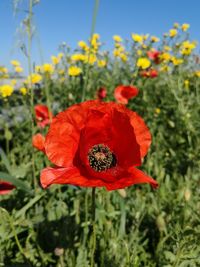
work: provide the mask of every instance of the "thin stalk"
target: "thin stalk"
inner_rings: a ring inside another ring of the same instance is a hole
[[[100,0],[95,0],[95,4],[93,13],[92,24],[90,37],[90,41],[94,33],[96,24],[96,20],[98,11],[99,3]],[[86,72],[85,83],[83,87],[81,102],[82,102],[86,99],[85,98],[86,89],[88,85],[89,67],[89,63],[87,63]],[[91,52],[91,42],[90,44],[88,56],[88,60],[89,60]]]
[[[94,267],[95,265],[95,259],[96,243],[96,226],[95,221],[96,217],[95,215],[96,211],[95,198],[95,194],[96,188],[94,188],[96,187],[92,188],[92,231],[93,229],[92,234],[91,243],[92,241],[91,249],[91,267]]]
[[[31,124],[32,136],[33,136],[35,132],[34,125],[34,95],[32,83],[31,77],[32,73],[32,64],[31,60],[32,48],[32,27],[33,5],[33,0],[29,0],[29,14],[27,30],[28,36],[28,52],[27,56],[28,60],[28,69],[30,80],[30,93],[31,119]],[[36,188],[37,184],[37,182],[35,172],[35,155],[33,147],[32,149],[32,166],[33,180],[34,188]]]

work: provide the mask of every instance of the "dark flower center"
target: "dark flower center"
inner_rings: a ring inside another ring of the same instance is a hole
[[[92,167],[95,171],[100,172],[104,171],[108,169],[116,166],[117,161],[115,156],[108,147],[102,144],[97,144],[99,145],[95,145],[89,150],[88,155],[89,165],[90,163],[91,169]]]

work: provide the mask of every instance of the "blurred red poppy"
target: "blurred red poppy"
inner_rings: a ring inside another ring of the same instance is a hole
[[[102,87],[98,89],[97,92],[97,97],[100,101],[104,99],[106,97],[107,93],[107,92],[106,88]]]
[[[44,143],[45,141],[45,137],[41,134],[39,133],[35,135],[32,137],[32,146],[41,151],[45,153]]]
[[[137,87],[133,86],[127,86],[121,85],[117,87],[116,88],[114,92],[114,95],[117,102],[123,104],[128,104],[128,100],[138,95],[139,91]]]
[[[47,125],[50,124],[50,121],[52,117],[52,113],[50,112],[49,111],[47,106],[45,105],[37,105],[33,108],[35,109],[35,113],[37,124],[39,127],[43,128]]]
[[[123,105],[111,102],[107,103],[101,102],[97,101],[88,101],[72,106],[63,112],[59,113],[53,120],[51,124],[45,140],[45,152],[48,158],[56,166],[44,168],[41,172],[41,183],[44,188],[52,184],[70,184],[78,186],[91,187],[106,187],[108,191],[122,188],[139,183],[150,183],[153,187],[157,187],[157,182],[135,167],[141,165],[141,159],[147,154],[151,141],[151,135],[142,118],[136,113],[129,110]]]
[[[0,195],[2,195],[10,193],[15,187],[16,186],[14,186],[10,183],[0,180]]]
[[[150,59],[154,61],[154,63],[159,64],[160,62],[160,58],[159,58],[161,53],[159,51],[155,50],[150,50],[152,51],[148,51],[147,54],[149,58]]]
[[[140,72],[140,74],[142,77],[151,78],[156,78],[158,75],[158,71],[155,69],[151,69],[149,70],[145,70]]]

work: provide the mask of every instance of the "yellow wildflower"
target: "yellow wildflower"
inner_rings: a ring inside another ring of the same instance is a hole
[[[76,61],[84,61],[86,59],[86,55],[80,54],[74,54],[71,56],[71,60]]]
[[[161,40],[159,38],[155,36],[151,36],[151,42],[155,42],[153,43],[158,42]]]
[[[81,71],[82,72],[81,68],[80,68],[76,66],[70,66],[68,70],[69,77],[70,76],[76,76],[80,75]]]
[[[142,43],[143,41],[143,36],[137,34],[133,34],[131,35],[134,42],[138,43]]]
[[[117,42],[122,42],[122,38],[118,35],[114,35],[113,38],[114,41]]]
[[[184,55],[190,55],[192,52],[196,47],[196,43],[194,42],[190,42],[187,40],[185,41],[181,44],[181,48],[180,53]]]
[[[171,55],[168,53],[165,52],[163,53],[159,56],[162,61],[166,61],[166,62],[170,60],[171,59]]]
[[[171,51],[173,49],[169,46],[164,46],[164,50],[167,51]]]
[[[171,29],[169,32],[169,35],[171,38],[175,37],[178,33],[179,32],[175,29]]]
[[[137,67],[144,69],[148,69],[146,68],[150,67],[151,63],[149,59],[144,57],[142,57],[138,59],[137,62]]]
[[[189,89],[190,82],[188,81],[190,80],[185,80],[184,83],[185,88],[188,89]]]
[[[10,63],[14,66],[20,66],[20,62],[16,60],[12,60]]]
[[[26,81],[24,82],[31,84],[29,83],[34,84],[38,83],[42,80],[42,76],[40,74],[35,73],[31,74],[30,76],[28,76]]]
[[[79,41],[78,46],[79,44],[79,47],[86,51],[90,50],[89,49],[88,45],[83,41]]]
[[[8,69],[5,67],[1,67],[0,65],[0,72],[4,74],[7,74],[8,73]]]
[[[155,111],[156,114],[159,114],[161,112],[160,108],[156,108]]]
[[[120,57],[122,61],[126,62],[128,59],[126,54],[125,55],[124,53],[120,54],[119,58]]]
[[[59,53],[58,56],[59,59],[62,59],[64,55],[62,54],[64,53]]]
[[[60,60],[60,57],[52,56],[51,57],[52,63],[55,65],[59,64]]]
[[[161,72],[168,72],[172,69],[167,65],[162,65],[160,69]]]
[[[17,82],[14,78],[13,80],[10,81],[12,82],[10,82],[12,86],[14,86],[18,83]]]
[[[23,68],[19,66],[16,66],[15,68],[15,72],[19,73],[23,72]]]
[[[171,57],[171,60],[174,65],[177,66],[183,63],[183,59],[178,58],[174,57]]]
[[[84,62],[89,64],[92,65],[97,61],[97,57],[93,54],[89,54],[85,56],[85,58]]]
[[[62,69],[57,72],[61,75],[64,75],[65,74],[65,70],[63,69]]]
[[[195,73],[196,76],[199,77],[200,77],[200,70],[197,70]]]
[[[46,73],[53,73],[54,69],[54,66],[53,68],[52,64],[45,63],[44,65],[43,63],[42,70]]]
[[[142,36],[143,40],[147,40],[149,36],[149,34],[144,35]]]
[[[100,60],[97,62],[98,66],[98,67],[102,68],[106,66],[107,62],[104,60]]]
[[[114,57],[119,57],[120,53],[121,53],[118,49],[114,49],[113,52]]]
[[[9,96],[11,96],[11,94],[12,94],[14,90],[13,86],[7,84],[5,85],[0,86],[0,92],[3,98],[5,98]]]
[[[35,71],[37,72],[41,72],[42,70],[42,66],[37,65],[36,67],[35,65]]]
[[[20,91],[22,95],[26,95],[27,93],[27,89],[28,88],[22,87],[18,90]]]
[[[184,24],[183,23],[181,27],[182,31],[186,32],[184,31],[187,31],[190,27],[190,25],[185,23]]]

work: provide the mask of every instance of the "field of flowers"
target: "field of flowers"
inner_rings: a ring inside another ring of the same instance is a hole
[[[99,34],[93,33],[88,40],[80,41],[74,50],[64,43],[60,45],[58,53],[47,62],[40,65],[33,65],[31,55],[32,29],[32,10],[24,22],[27,35],[27,47],[24,51],[29,65],[29,74],[25,77],[23,67],[18,60],[12,58],[10,70],[0,63],[0,266],[11,267],[41,266],[74,267],[200,267],[200,137],[200,59],[197,42],[190,39],[189,30],[190,25],[175,23],[172,28],[160,38],[147,34],[131,33],[129,39],[125,40],[118,35],[113,36],[113,51],[106,51]]]

